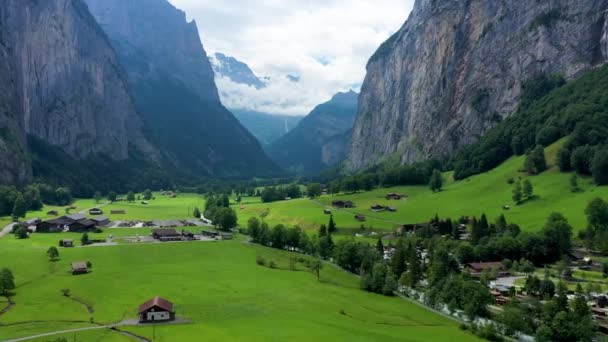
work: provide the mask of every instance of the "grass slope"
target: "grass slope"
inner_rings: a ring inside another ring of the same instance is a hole
[[[61,260],[54,265],[46,259],[45,250],[58,239],[57,234],[38,234],[27,240],[17,240],[11,237],[0,239],[3,266],[14,270],[17,286],[14,307],[0,317],[0,336],[10,338],[84,326],[92,319],[96,323],[107,324],[135,317],[138,305],[152,296],[160,295],[174,301],[178,315],[193,319],[193,324],[156,327],[156,341],[245,340],[356,340],[422,341],[475,340],[473,336],[459,330],[454,322],[399,299],[380,296],[359,290],[357,277],[326,264],[320,282],[299,263],[296,271],[288,271],[289,254],[236,241],[226,242],[203,242],[61,249]],[[83,276],[71,276],[68,272],[70,262],[87,259],[93,263],[93,272]],[[101,331],[76,333],[77,339],[123,341],[123,336]],[[256,265],[255,260],[258,254],[279,264],[279,270]],[[93,307],[94,313],[89,313],[85,305],[62,296],[59,289],[69,288],[73,296]],[[152,337],[152,326],[123,328],[138,335]]]
[[[358,208],[348,211],[334,211],[335,220],[340,228],[358,229],[362,223],[355,221],[353,211],[368,216],[364,226],[376,229],[394,229],[397,223],[413,223],[426,222],[436,214],[455,219],[461,216],[479,216],[485,212],[492,221],[504,213],[509,221],[519,224],[524,231],[538,231],[552,212],[558,211],[564,214],[577,231],[586,227],[584,210],[589,201],[595,197],[608,198],[608,187],[596,187],[590,178],[579,178],[579,185],[583,191],[576,193],[571,193],[569,180],[572,174],[559,172],[555,164],[556,151],[565,143],[564,139],[546,148],[546,154],[550,169],[540,175],[531,177],[519,171],[523,168],[524,157],[513,157],[494,170],[459,181],[453,181],[450,173],[445,173],[446,183],[443,192],[433,193],[425,186],[405,186],[360,193],[321,197],[319,201],[328,206],[334,199],[353,200]],[[239,211],[239,223],[244,225],[249,217],[268,211],[267,221],[271,224],[298,224],[307,229],[317,229],[320,224],[327,223],[328,217],[323,214],[321,206],[307,199],[266,204],[258,203],[245,204],[243,209]],[[507,183],[509,178],[516,179],[520,177],[524,179],[529,177],[535,188],[536,198],[518,206],[513,203],[512,196],[513,185]],[[399,210],[395,213],[372,213],[368,208],[375,204],[391,205]],[[400,201],[385,201],[384,196],[390,192],[399,192],[410,196]],[[511,210],[503,210],[503,205],[509,205]]]

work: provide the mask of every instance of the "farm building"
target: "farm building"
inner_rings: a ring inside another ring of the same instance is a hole
[[[84,274],[88,273],[88,269],[87,264],[86,262],[73,262],[71,266],[72,268],[72,274],[75,275]]]
[[[233,238],[233,234],[229,233],[221,233],[220,235],[223,241],[224,240],[232,240]]]
[[[86,218],[78,221],[76,221],[68,225],[69,231],[72,232],[87,232],[96,228],[96,223],[93,221]]]
[[[212,231],[207,231],[205,230],[201,232],[204,237],[211,238],[218,238],[220,235],[220,233]]]
[[[190,240],[190,241],[195,239],[195,237],[193,233],[189,231],[183,230],[182,230],[181,234],[184,240]]]
[[[173,309],[173,304],[167,300],[157,296],[139,306],[138,312],[139,318],[140,323],[163,322],[170,321],[175,319],[175,313]]]
[[[95,225],[99,227],[102,227],[108,225],[110,222],[109,218],[108,218],[104,216],[97,216],[99,217],[94,217],[90,219],[91,221],[95,222]]]
[[[114,215],[122,215],[126,214],[126,210],[122,209],[118,209],[114,210],[111,210],[111,214]]]
[[[72,214],[70,215],[66,215],[65,217],[74,221],[78,221],[81,220],[86,219],[86,216],[83,214]]]
[[[344,201],[338,200],[332,202],[332,206],[336,208],[354,208],[355,206],[355,204],[351,201]]]
[[[386,207],[385,207],[381,205],[377,204],[370,207],[371,211],[376,212],[381,212],[386,210]]]
[[[401,200],[404,196],[402,194],[396,193],[389,193],[386,195],[386,199],[389,200]]]
[[[503,276],[508,275],[506,268],[502,262],[481,262],[477,263],[471,263],[466,266],[471,276],[479,276],[485,271],[490,271],[490,272],[494,271],[498,273],[498,276]]]
[[[366,219],[364,215],[358,214],[356,216],[355,214],[355,219],[360,222],[364,222]]]
[[[74,247],[73,240],[68,239],[64,239],[59,241],[59,246],[62,247],[68,248],[69,247]]]
[[[152,234],[153,238],[163,242],[170,241],[181,241],[182,237],[180,233],[178,233],[175,229],[169,228],[166,228],[162,229],[153,229]]]
[[[90,215],[102,215],[104,211],[99,208],[92,208],[94,209],[90,209],[89,212]]]

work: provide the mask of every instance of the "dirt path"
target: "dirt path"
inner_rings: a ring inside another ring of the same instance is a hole
[[[3,342],[11,342],[26,341],[28,340],[41,338],[51,336],[62,334],[66,334],[85,331],[92,330],[97,330],[109,328],[111,329],[114,326],[95,326],[91,327],[79,328],[52,332],[25,337],[14,339],[6,340]]]
[[[10,224],[3,228],[0,232],[0,238],[4,237],[4,236],[9,234],[12,230],[14,226],[17,223],[10,223]]]
[[[106,202],[92,208],[90,208],[79,211],[79,214],[88,214],[89,210],[97,208],[100,208],[110,204],[112,202]]]

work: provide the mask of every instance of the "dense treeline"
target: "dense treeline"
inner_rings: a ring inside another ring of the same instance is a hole
[[[490,131],[476,144],[467,147],[458,152],[450,161],[454,168],[456,179],[463,179],[472,175],[491,170],[513,155],[521,155],[540,146],[547,146],[561,138],[569,135],[573,136],[560,154],[560,165],[563,170],[574,169],[579,172],[590,174],[594,168],[603,174],[608,167],[608,153],[604,153],[604,146],[608,141],[608,87],[608,65],[589,72],[578,79],[566,84],[560,76],[541,76],[525,83],[520,107],[515,114]],[[595,180],[604,181],[606,176],[598,176]]]
[[[62,206],[67,205],[72,202],[72,197],[70,189],[61,187],[55,188],[47,184],[38,183],[29,185],[22,189],[18,189],[13,186],[0,186],[0,216],[7,216],[11,215],[14,219],[23,218],[27,211],[34,211],[42,209],[43,204],[56,205]]]
[[[212,194],[206,196],[204,215],[207,219],[211,220],[216,227],[224,231],[228,231],[237,226],[237,215],[233,208],[230,207],[230,203],[229,196],[225,194],[217,196]],[[198,208],[195,208],[195,212],[198,212]]]
[[[262,202],[266,203],[280,201],[289,198],[293,199],[302,197],[302,190],[298,184],[293,183],[285,186],[270,186],[266,187],[261,191],[260,195]]]

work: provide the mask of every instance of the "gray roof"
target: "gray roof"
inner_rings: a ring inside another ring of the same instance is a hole
[[[86,218],[86,215],[80,214],[73,214],[71,215],[67,215],[66,217],[75,221],[77,221],[82,220]]]
[[[109,222],[109,219],[107,217],[103,216],[96,216],[98,217],[93,217],[89,220],[91,220],[95,222],[99,222],[108,220]]]

